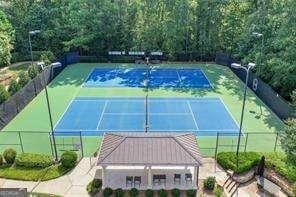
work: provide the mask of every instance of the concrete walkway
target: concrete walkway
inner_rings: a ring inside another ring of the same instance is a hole
[[[95,173],[96,167],[94,167],[96,159],[91,157],[91,162],[89,157],[84,157],[72,171],[63,176],[56,179],[51,180],[42,182],[24,181],[20,181],[4,179],[0,179],[0,188],[27,188],[27,191],[34,192],[47,193],[59,195],[67,197],[80,197],[89,196],[86,190],[87,185],[93,178]]]
[[[72,171],[65,175],[59,178],[52,180],[41,182],[23,181],[19,181],[4,179],[0,179],[0,188],[27,188],[28,191],[34,192],[47,193],[59,195],[67,197],[80,197],[89,196],[86,190],[87,185],[93,178],[95,174],[96,168],[96,159],[94,158],[84,157]],[[203,158],[203,166],[200,167],[199,182],[199,187],[198,196],[213,196],[215,195],[204,193],[203,188],[203,180],[210,176],[214,176],[219,184],[222,186],[227,177],[226,173],[216,162],[213,158]],[[258,190],[257,184],[256,180],[247,184],[241,185],[238,189],[234,196],[254,197],[269,196]]]

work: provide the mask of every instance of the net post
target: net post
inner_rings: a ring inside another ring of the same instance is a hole
[[[216,138],[216,142],[215,155],[215,159],[217,159],[218,148],[219,136],[219,132],[217,132]]]
[[[23,145],[21,135],[19,130],[18,133],[21,149],[22,151],[23,154],[24,152]]]
[[[274,152],[276,152],[277,145],[279,133],[278,131],[276,134],[276,136],[274,148]]]
[[[148,130],[148,126],[149,128],[148,123],[148,94],[147,92],[145,99],[145,111],[146,109],[145,118],[145,131],[147,134]]]
[[[248,140],[249,133],[245,133],[247,134],[246,137],[245,143],[244,152],[246,152]]]
[[[82,138],[82,133],[80,130],[79,135],[80,135],[80,139],[81,153],[82,157],[84,157],[83,143]]]

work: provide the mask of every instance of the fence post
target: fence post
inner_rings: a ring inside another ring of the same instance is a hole
[[[51,152],[51,153],[54,158],[54,154],[52,145],[52,141],[50,133],[48,133],[50,142]]]
[[[80,130],[79,134],[80,132],[80,137],[81,151],[82,157],[84,157],[83,143],[82,138],[82,134]]]
[[[23,145],[21,135],[19,130],[18,133],[18,134],[21,147],[22,153],[24,153]]]
[[[249,133],[248,132],[246,138],[245,143],[244,152],[246,152],[248,140]]]
[[[277,131],[276,138],[274,148],[274,152],[276,152],[277,145],[279,133]]]
[[[215,155],[215,159],[217,159],[218,146],[219,136],[219,132],[217,132],[216,142]]]

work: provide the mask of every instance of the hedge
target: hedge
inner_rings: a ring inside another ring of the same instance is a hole
[[[217,161],[224,169],[229,170],[229,169],[234,171],[236,173],[240,174],[248,171],[258,164],[261,158],[261,154],[256,152],[243,152],[239,153],[239,162],[238,169],[236,169],[236,153],[234,152],[221,152],[217,154]]]
[[[17,156],[15,161],[16,165],[20,167],[35,168],[45,168],[51,166],[53,163],[52,157],[47,155],[40,154],[26,153],[22,153]]]

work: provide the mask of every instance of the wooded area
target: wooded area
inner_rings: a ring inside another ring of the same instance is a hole
[[[1,2],[0,21],[0,65],[5,66],[11,62],[11,57],[18,60],[29,54],[28,31],[40,28],[41,33],[33,37],[33,51],[50,51],[57,57],[69,50],[77,50],[84,54],[104,52],[111,50],[160,50],[172,57],[177,53],[184,53],[195,52],[205,56],[212,56],[218,52],[226,52],[245,62],[257,62],[256,72],[264,81],[268,83],[286,99],[291,100],[290,94],[296,89],[296,1],[291,0],[168,0],[82,0],[6,0]],[[263,35],[262,36],[254,35],[254,31]]]

